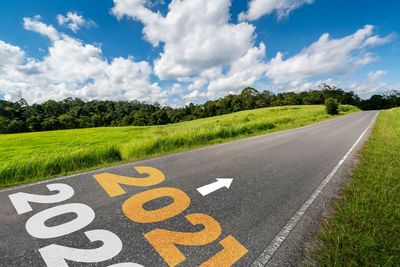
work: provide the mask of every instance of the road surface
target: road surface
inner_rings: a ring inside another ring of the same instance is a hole
[[[355,113],[313,125],[287,131],[255,137],[144,161],[136,162],[0,191],[0,266],[94,266],[229,266],[298,265],[303,252],[304,241],[309,235],[341,181],[356,153],[369,133],[377,113],[373,111]],[[234,180],[219,180],[215,178],[230,178]]]

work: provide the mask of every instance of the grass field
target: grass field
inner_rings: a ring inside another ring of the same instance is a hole
[[[189,149],[269,132],[273,132],[305,125],[333,117],[326,114],[323,106],[288,106],[245,111],[232,114],[163,126],[138,127],[98,128],[46,132],[0,135],[0,187],[4,187],[95,167],[111,165],[115,163],[141,159]],[[341,115],[358,110],[353,106],[341,106]]]
[[[354,171],[349,185],[344,189],[332,215],[323,222],[322,229],[318,236],[317,245],[311,255],[317,266],[400,266],[400,108],[381,112],[372,134],[361,153],[360,162]]]

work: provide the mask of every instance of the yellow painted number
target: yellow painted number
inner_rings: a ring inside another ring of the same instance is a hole
[[[221,226],[217,221],[208,215],[202,214],[191,214],[184,217],[194,226],[199,225],[205,226],[203,230],[195,232],[181,232],[162,229],[156,229],[145,234],[145,237],[169,266],[176,266],[186,260],[185,255],[178,249],[177,245],[186,246],[198,246],[210,244],[218,239],[221,234]],[[188,195],[183,191],[176,188],[168,187],[151,189],[132,196],[125,201],[122,206],[123,213],[131,220],[138,223],[152,223],[164,221],[182,213],[189,207],[191,201]],[[165,175],[159,170],[153,167],[139,166],[134,169],[141,174],[148,174],[145,178],[128,177],[110,173],[104,173],[93,176],[111,198],[125,194],[126,192],[121,185],[146,187],[159,184],[165,180]],[[248,250],[236,240],[233,236],[229,235],[218,243],[224,248],[205,262],[199,266],[204,267],[228,267],[233,265],[241,258],[248,253]],[[151,210],[145,210],[144,205],[154,200],[165,197],[172,198],[173,202],[159,209]]]
[[[248,253],[248,250],[236,240],[233,236],[229,235],[226,238],[219,242],[223,247],[224,249],[202,264],[201,263],[200,267],[212,267],[216,266],[221,267],[230,267],[235,263],[242,257]]]
[[[140,223],[151,223],[163,221],[173,217],[181,213],[189,207],[190,203],[190,199],[188,195],[184,192],[178,189],[174,188],[158,188],[154,189],[148,190],[132,196],[123,203],[122,208],[123,211],[126,216],[133,221]],[[153,200],[158,199],[164,197],[169,197],[173,199],[172,203],[162,208],[154,210],[147,210],[143,208],[144,204]]]
[[[139,178],[123,176],[115,174],[109,173],[96,174],[94,177],[107,193],[110,197],[114,197],[122,195],[127,192],[122,188],[121,184],[131,186],[139,186],[141,187],[157,185],[165,180],[165,175],[159,170],[155,168],[143,166],[139,166],[134,168],[138,173],[143,174],[147,174],[148,176],[144,178]]]
[[[162,229],[156,229],[144,235],[148,241],[156,250],[169,266],[175,266],[186,260],[186,258],[176,246],[177,245],[193,246],[206,245],[215,241],[221,235],[221,228],[218,222],[210,216],[203,214],[191,214],[184,217],[193,225],[203,225],[204,229],[201,231],[192,233],[171,231]]]

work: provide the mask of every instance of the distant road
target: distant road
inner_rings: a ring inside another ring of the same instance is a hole
[[[304,241],[313,229],[325,205],[332,197],[342,177],[350,167],[356,153],[369,133],[377,111],[355,113],[313,125],[277,133],[260,136],[158,158],[103,169],[34,184],[0,191],[0,266],[47,266],[86,266],[200,266],[230,266],[297,265],[301,258]],[[233,180],[219,180],[215,178],[228,178]]]

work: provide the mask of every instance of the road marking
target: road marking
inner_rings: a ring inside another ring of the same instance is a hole
[[[144,178],[139,178],[123,176],[111,173],[102,173],[93,175],[97,181],[107,193],[111,197],[123,195],[127,192],[120,186],[123,185],[133,186],[146,187],[151,186],[159,184],[165,180],[165,175],[161,171],[157,169],[152,167],[142,166],[133,167],[138,173],[143,174],[147,174],[148,176]]]
[[[46,240],[63,237],[83,229],[91,223],[95,218],[95,213],[93,209],[87,205],[80,203],[69,203],[51,207],[33,215],[26,221],[25,228],[28,234],[35,238]],[[104,244],[100,247],[92,249],[67,247],[55,244],[53,243],[37,250],[48,267],[68,267],[68,261],[91,263],[102,262],[110,259],[116,256],[121,252],[123,245],[119,237],[113,233],[106,230],[98,229],[84,232],[90,242],[100,241]],[[43,195],[31,194],[20,192],[9,195],[11,202],[19,215],[33,210],[29,203],[46,203],[46,204],[62,202],[70,198],[74,195],[74,189],[68,185],[64,184],[49,184],[47,186],[50,191],[60,191],[56,194],[50,195]],[[77,216],[71,221],[50,226],[46,226],[46,222],[54,218],[67,213],[73,213]],[[131,262],[113,264],[108,267],[143,267],[142,265]]]
[[[312,194],[294,215],[286,224],[257,258],[252,265],[254,267],[258,267],[265,266],[269,262],[272,257],[294,228],[305,213],[336,173],[343,164],[348,157],[364,136],[373,124],[378,116],[379,112],[377,112],[372,120],[368,126],[349,150],[328,175],[321,183]]]
[[[222,188],[225,187],[228,189],[229,189],[231,184],[233,180],[232,178],[216,178],[217,181],[207,185],[200,187],[196,189],[202,196],[205,196]]]
[[[201,225],[204,227],[201,231],[191,232],[181,232],[162,229],[156,229],[144,235],[147,240],[167,263],[170,266],[175,266],[187,260],[186,256],[182,252],[176,245],[185,246],[202,246],[210,244],[216,241],[222,233],[221,227],[218,221],[206,214],[190,214],[185,216],[192,226]]]
[[[122,210],[126,217],[133,221],[137,223],[154,223],[164,221],[176,216],[180,214],[186,210],[190,205],[191,201],[190,197],[183,191],[179,189],[171,187],[161,187],[152,189],[136,194],[125,200],[122,206]],[[163,207],[157,209],[149,210],[145,209],[144,206],[147,203],[160,198],[164,198],[165,197],[172,198],[173,202]]]
[[[225,238],[218,243],[224,248],[204,263],[199,266],[202,267],[216,267],[214,266],[223,267],[228,267],[232,266],[242,257],[248,253],[248,250],[242,245],[231,235],[230,235]]]
[[[195,232],[183,232],[167,230],[158,228],[143,235],[147,240],[170,267],[173,267],[187,260],[185,256],[176,245],[187,246],[203,246],[215,242],[221,234],[222,230],[220,224],[213,218],[205,214],[198,213],[186,215],[185,218],[194,226],[199,225],[203,225],[203,230]],[[123,202],[122,207],[123,212],[127,218],[137,223],[155,223],[165,221],[182,213],[189,207],[191,200],[189,196],[183,191],[179,189],[170,187],[162,187],[160,188],[150,189],[132,196]],[[165,178],[164,174],[159,170],[151,167],[142,166],[134,168],[141,174],[149,174],[148,178],[138,178],[121,176],[109,173],[96,175],[92,175],[102,187],[103,187],[110,197],[127,194],[120,186],[119,183],[131,186],[146,186],[139,180],[150,179],[146,184],[150,183],[152,185],[163,182]],[[218,243],[224,248],[218,252],[201,265],[201,267],[222,266],[231,266],[241,258],[248,253],[248,250],[236,240],[233,236],[229,235]],[[144,204],[163,197],[173,198],[173,202],[161,208],[150,210],[144,208]],[[210,191],[210,187],[214,191],[225,186],[229,188],[233,179],[229,178],[218,178],[216,183],[206,186],[206,190]]]
[[[48,195],[32,194],[21,192],[15,193],[8,196],[10,200],[14,206],[18,214],[18,215],[23,214],[29,212],[33,210],[29,202],[36,203],[44,203],[48,204],[61,202],[70,199],[74,194],[74,190],[71,186],[64,184],[59,184],[55,183],[53,184],[48,184],[47,187],[50,191],[58,191],[57,194]]]

